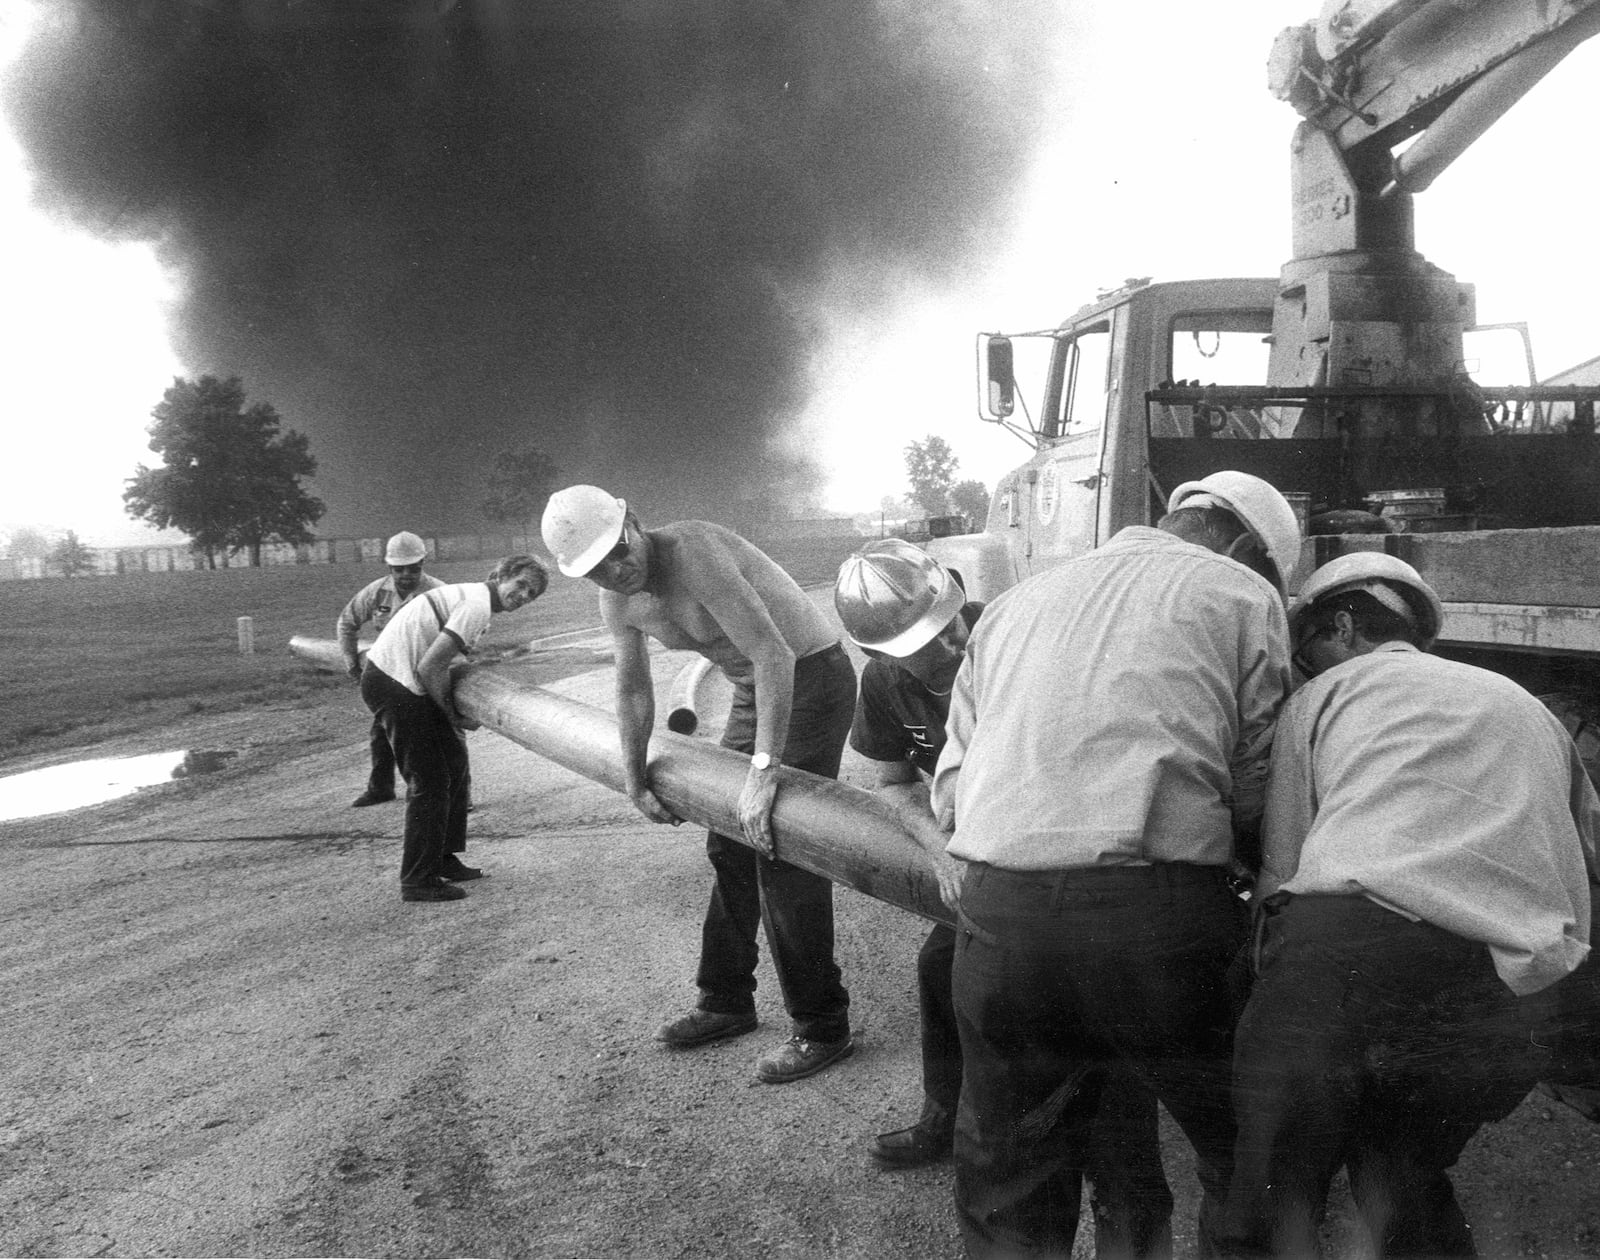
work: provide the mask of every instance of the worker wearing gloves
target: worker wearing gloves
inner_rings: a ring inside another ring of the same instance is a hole
[[[468,750],[462,732],[476,727],[455,708],[449,669],[458,656],[470,654],[495,614],[521,609],[544,593],[548,581],[545,567],[531,555],[512,555],[498,561],[486,582],[442,585],[409,602],[389,622],[369,652],[361,681],[362,697],[384,729],[408,788],[400,883],[403,901],[454,901],[466,896],[458,882],[480,878],[483,872],[460,861],[465,847],[470,785]]]
[[[348,675],[359,681],[363,669],[357,638],[360,628],[370,621],[375,633],[380,633],[394,614],[419,592],[431,590],[444,584],[422,570],[427,551],[423,540],[414,533],[402,531],[389,538],[384,555],[389,574],[366,585],[354,595],[341,612],[336,625],[336,637]],[[364,807],[395,800],[395,756],[380,721],[374,715],[369,736],[371,766],[366,787],[352,803],[352,807]]]
[[[1259,821],[1272,728],[1290,677],[1282,580],[1298,559],[1300,536],[1293,510],[1279,492],[1257,477],[1231,470],[1178,486],[1156,528],[1127,527],[1101,547],[1026,579],[991,602],[974,631],[956,683],[931,795],[936,817],[955,830],[948,852],[965,862],[953,982],[964,1069],[955,1140],[957,1216],[971,1256],[1070,1256],[1097,1106],[1111,1068],[1127,1071],[1160,1099],[1194,1146],[1202,1189],[1201,1234],[1207,1238],[1227,1192],[1234,1136],[1229,1090],[1234,997],[1227,976],[1247,934],[1247,910],[1230,886],[1238,832],[1248,836]]]
[[[775,856],[770,818],[781,764],[836,778],[854,707],[855,669],[820,610],[776,563],[745,539],[715,523],[687,520],[646,531],[625,502],[594,486],[577,485],[553,494],[542,519],[543,538],[564,574],[586,578],[601,588],[598,606],[615,648],[617,711],[627,792],[640,812],[657,823],[679,822],[651,790],[646,757],[654,718],[654,689],[645,637],[701,654],[723,670],[735,692],[721,745],[751,758],[738,806],[744,843],[711,831],[706,848],[716,877],[703,928],[696,1008],[661,1027],[656,1038],[680,1050],[747,1033],[757,1026],[754,1000],[758,925],[763,923],[794,1033],[758,1062],[755,1075],[766,1084],[805,1078],[847,1057],[853,1051],[846,991],[835,959],[832,883]]]
[[[1224,1250],[1236,1254],[1313,1255],[1328,1184],[1343,1164],[1375,1255],[1469,1256],[1477,1253],[1446,1173],[1479,1126],[1509,1113],[1549,1067],[1544,1037],[1529,1034],[1548,1017],[1555,986],[1589,953],[1590,889],[1600,805],[1566,729],[1533,696],[1503,676],[1426,654],[1441,629],[1441,601],[1411,566],[1383,553],[1359,552],[1336,559],[1313,573],[1290,609],[1290,632],[1307,681],[1282,712],[1272,757],[1257,908],[1256,980],[1237,1033],[1236,1090],[1239,1136]]]

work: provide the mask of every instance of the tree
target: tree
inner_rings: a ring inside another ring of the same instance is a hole
[[[911,487],[910,496],[927,516],[936,516],[948,513],[950,494],[958,464],[957,458],[945,440],[937,435],[931,435],[920,442],[913,442],[904,448],[907,472]]]
[[[547,453],[536,448],[528,448],[519,452],[503,452],[497,455],[487,481],[488,493],[479,506],[484,515],[495,521],[516,523],[529,538],[536,536],[538,520],[548,499],[557,487],[560,470]]]
[[[268,403],[246,406],[241,379],[203,376],[197,381],[176,378],[152,413],[150,448],[163,458],[163,467],[152,469],[139,464],[123,495],[127,514],[161,528],[176,528],[190,536],[192,550],[204,554],[209,568],[216,568],[216,552],[246,548],[252,566],[260,566],[262,544],[273,541],[297,544],[312,542],[311,526],[325,513],[324,504],[301,489],[300,478],[313,476],[316,466],[307,437],[291,429],[280,433],[280,417]]]
[[[45,559],[49,557],[54,545],[42,531],[30,526],[21,526],[12,532],[7,544],[7,557],[14,559]]]
[[[50,552],[49,560],[65,577],[72,578],[82,573],[91,572],[95,566],[94,552],[82,543],[74,531],[69,530]]]
[[[983,482],[975,479],[968,479],[957,483],[949,493],[949,501],[955,511],[967,517],[973,528],[981,530],[986,523],[990,500],[990,494]]]

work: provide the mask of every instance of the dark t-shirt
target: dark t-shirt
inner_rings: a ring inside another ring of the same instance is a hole
[[[917,679],[889,660],[870,658],[862,672],[858,700],[850,737],[850,747],[871,760],[887,762],[910,760],[919,771],[932,776],[945,740],[945,728],[950,700],[949,694],[936,695]],[[968,602],[959,612],[970,630],[984,609],[982,603]]]

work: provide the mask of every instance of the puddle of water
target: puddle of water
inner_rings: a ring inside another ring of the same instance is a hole
[[[142,787],[219,770],[238,753],[231,751],[183,751],[179,750],[130,757],[93,759],[64,764],[0,778],[0,821],[39,817],[99,804],[131,794]]]

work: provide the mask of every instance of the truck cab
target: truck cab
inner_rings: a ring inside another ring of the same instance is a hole
[[[1344,369],[1344,385],[1273,386],[1274,316],[1283,325],[1284,282],[1262,278],[1128,284],[1083,307],[1057,328],[1031,334],[982,336],[980,414],[1017,432],[1035,447],[1030,459],[1000,480],[981,534],[935,539],[926,546],[959,575],[972,598],[988,600],[1018,581],[1098,546],[1124,526],[1158,521],[1175,486],[1227,467],[1260,475],[1286,494],[1301,520],[1305,540],[1290,591],[1314,568],[1348,549],[1382,549],[1411,562],[1440,591],[1448,617],[1438,651],[1504,672],[1538,692],[1567,691],[1600,719],[1600,470],[1594,411],[1600,389],[1571,386],[1480,386],[1467,371],[1471,354],[1443,384],[1409,384],[1402,374]],[[1430,282],[1443,292],[1472,345],[1473,291],[1438,272]],[[1017,345],[1027,339],[1041,353],[1042,386],[1016,372]],[[1327,338],[1337,353],[1340,324],[1333,323]]]
[[[1276,284],[1268,278],[1153,284],[1134,282],[1085,306],[1056,329],[1015,338],[988,335],[983,339],[988,370],[980,409],[983,419],[1007,425],[1036,447],[1034,456],[999,482],[983,534],[935,540],[928,548],[961,574],[972,597],[986,600],[1023,578],[1095,547],[1126,525],[1152,523],[1162,509],[1152,501],[1156,490],[1179,484],[1170,474],[1197,463],[1164,457],[1160,434],[1178,435],[1177,421],[1165,411],[1156,430],[1147,423],[1146,392],[1157,384],[1200,379],[1265,381]],[[1018,393],[1033,384],[1005,362],[1025,337],[1048,353],[1035,399]],[[1167,475],[1163,482],[1151,464],[1154,457]],[[1023,424],[1011,419],[1021,403]]]

